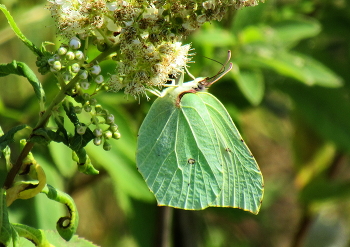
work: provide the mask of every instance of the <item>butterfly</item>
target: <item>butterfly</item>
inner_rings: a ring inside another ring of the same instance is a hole
[[[137,167],[160,206],[167,206],[190,210],[200,210],[209,207],[228,207],[239,208],[257,214],[260,209],[264,188],[262,174],[254,157],[245,143],[226,109],[216,97],[205,90],[218,80],[232,68],[231,62],[227,70],[223,71],[230,58],[230,51],[227,61],[218,74],[212,78],[195,78],[191,81],[184,83],[182,74],[177,86],[166,88],[160,97],[155,100],[141,126],[139,131],[136,156]]]

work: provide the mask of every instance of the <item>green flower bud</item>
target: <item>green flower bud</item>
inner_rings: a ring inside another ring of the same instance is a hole
[[[104,80],[104,77],[101,75],[97,75],[99,76],[96,76],[95,80],[94,80],[97,84],[101,84]]]
[[[69,46],[73,49],[79,49],[81,47],[81,43],[80,39],[76,38],[78,37],[73,37],[70,41]]]
[[[102,129],[100,128],[96,128],[95,130],[94,128],[93,134],[97,137],[101,137],[103,133]]]
[[[79,78],[82,79],[87,79],[88,77],[88,72],[85,70],[83,71],[79,74]]]
[[[67,48],[65,47],[61,47],[57,50],[57,54],[61,56],[65,55],[67,52]]]
[[[97,113],[101,113],[103,109],[101,105],[99,104],[98,103],[95,107],[95,112]]]
[[[94,145],[98,146],[101,145],[102,141],[103,140],[99,137],[96,137],[96,139],[95,137],[93,141]]]
[[[84,60],[85,57],[83,52],[79,50],[75,52],[75,58],[78,60]]]
[[[118,132],[114,132],[113,134],[113,138],[118,140],[119,139],[121,138],[121,134]]]
[[[101,71],[101,67],[98,65],[94,65],[91,69],[91,74],[96,75],[98,75]]]
[[[95,106],[97,104],[97,100],[95,98],[91,98],[89,101],[89,102],[91,106]]]
[[[78,126],[77,129],[76,128],[78,134],[81,135],[85,134],[86,130],[87,127],[85,126]]]
[[[78,106],[75,106],[74,109],[74,111],[76,114],[80,114],[82,112],[82,108]]]
[[[106,123],[109,124],[115,123],[114,122],[115,119],[113,114],[108,114],[110,115],[107,115],[106,119]]]
[[[113,122],[110,126],[110,129],[113,133],[118,131],[118,125],[114,123]]]
[[[85,112],[91,112],[92,108],[90,105],[85,105],[84,108]]]
[[[62,67],[62,65],[60,61],[55,61],[52,66],[52,68],[56,71],[60,71]]]
[[[86,101],[90,100],[90,94],[86,93],[85,92],[82,96],[82,98]]]
[[[74,73],[78,73],[80,70],[80,65],[77,63],[75,63],[71,65],[72,72]]]
[[[106,141],[105,141],[103,145],[103,149],[106,151],[110,151],[112,147],[111,144]]]
[[[87,81],[84,81],[80,82],[80,84],[81,88],[85,90],[89,89],[90,85],[91,84]]]
[[[66,56],[66,59],[69,60],[74,60],[75,59],[75,55],[74,52],[70,51],[68,51],[65,56]]]
[[[107,130],[104,134],[105,139],[109,139],[113,137],[113,133],[111,131]]]

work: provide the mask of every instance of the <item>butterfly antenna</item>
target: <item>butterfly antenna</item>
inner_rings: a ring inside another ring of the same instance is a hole
[[[226,61],[221,68],[218,73],[214,76],[208,79],[207,84],[207,86],[209,86],[220,79],[221,78],[226,74],[232,69],[233,65],[234,64],[230,63],[228,68],[226,70],[225,68],[229,61],[230,61],[231,57],[231,52],[229,49],[228,54],[228,56]]]

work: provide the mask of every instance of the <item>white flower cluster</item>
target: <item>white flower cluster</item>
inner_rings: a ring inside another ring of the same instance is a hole
[[[169,79],[169,75],[174,75],[183,69],[189,61],[188,54],[190,45],[181,45],[180,40],[206,22],[214,20],[221,20],[229,6],[241,7],[255,5],[258,0],[138,0],[48,0],[51,12],[56,21],[60,34],[70,39],[77,36],[83,39],[91,38],[101,51],[105,51],[113,47],[117,55],[114,58],[116,62],[116,70],[109,80],[109,87],[111,91],[118,91],[124,89],[125,93],[138,97],[149,91],[157,91],[156,87],[160,87]]]

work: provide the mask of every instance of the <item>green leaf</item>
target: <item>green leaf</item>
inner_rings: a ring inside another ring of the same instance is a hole
[[[80,237],[76,235],[74,235],[70,241],[67,241],[61,238],[57,231],[47,230],[42,231],[45,233],[46,237],[53,246],[58,247],[98,247],[98,246],[82,238],[78,238]],[[31,247],[35,246],[27,241],[21,243],[21,247]]]
[[[76,166],[72,159],[73,158],[69,155],[68,155],[71,151],[68,147],[59,143],[55,142],[51,142],[49,146],[50,153],[55,164],[59,171],[64,177],[68,178],[72,176],[76,170]],[[46,173],[46,168],[45,171]]]
[[[258,105],[261,101],[263,99],[264,93],[264,78],[261,71],[257,69],[255,70],[247,70],[243,69],[239,70],[238,67],[236,70],[232,70],[232,73],[235,80],[242,93],[243,93],[249,102],[253,105]]]
[[[46,194],[49,199],[56,201],[63,204],[67,207],[69,214],[68,216],[62,217],[57,221],[57,223],[56,228],[59,233],[61,237],[68,241],[72,238],[76,231],[78,226],[79,218],[78,212],[75,204],[73,199],[67,194],[58,190],[50,185],[46,184],[48,185],[42,190],[42,193]]]
[[[119,154],[118,145],[112,144],[112,148],[117,152],[107,151],[103,151],[95,148],[95,146],[88,146],[87,149],[91,158],[106,169],[113,180],[114,185],[116,190],[118,190],[118,194],[122,193],[125,194],[125,197],[131,197],[136,199],[145,201],[149,202],[155,199],[154,198],[145,185],[145,184],[140,174],[136,171],[133,160],[133,165],[129,164],[132,162],[126,157],[123,157],[123,155]],[[122,209],[128,211],[127,207]]]
[[[287,20],[279,22],[271,27],[274,29],[274,33],[283,46],[288,46],[293,45],[303,39],[313,37],[320,33],[321,29],[321,25],[316,20],[312,19],[296,19],[292,20]]]
[[[228,30],[222,29],[218,26],[212,26],[215,24],[210,24],[208,23],[203,26],[193,37],[193,41],[203,47],[209,46],[222,47],[233,46],[236,42],[235,36],[231,34]]]
[[[263,182],[261,173],[255,160],[248,148],[243,141],[231,118],[224,107],[213,95],[206,93],[186,93],[180,100],[179,96],[183,93],[198,87],[198,81],[193,81],[176,88],[170,88],[165,95],[154,102],[139,131],[138,145],[136,158],[138,169],[146,181],[150,189],[155,195],[159,205],[171,206],[186,209],[198,210],[210,207],[234,207],[243,209],[256,214],[259,210],[263,194]]]
[[[3,244],[4,246],[8,246],[12,238],[12,228],[9,221],[7,208],[6,203],[6,193],[4,189],[2,187],[0,190],[1,193],[0,198],[0,244]]]
[[[24,63],[22,62],[18,62],[14,60],[12,63],[4,64],[0,64],[0,77],[6,76],[12,74],[19,75],[25,77],[29,81],[33,88],[36,96],[40,103],[40,110],[44,110],[45,97],[45,93],[40,82],[33,71]]]
[[[316,178],[311,181],[302,191],[300,194],[300,198],[303,202],[310,203],[314,201],[322,201],[332,199],[347,198],[350,192],[350,183],[342,181],[330,181],[329,179],[321,178]]]
[[[326,87],[340,87],[342,84],[342,79],[339,77],[332,71],[319,62],[307,56],[301,54],[282,51],[276,51],[269,49],[271,48],[261,46],[260,48],[256,48],[258,56],[245,55],[238,58],[236,62],[241,67],[258,67],[271,69],[282,75],[293,78],[310,86],[313,85],[318,85]]]
[[[91,128],[86,128],[85,134],[81,135],[77,133],[77,129],[75,129],[75,134],[74,136],[69,138],[69,146],[72,150],[77,151],[85,147],[91,140],[95,138],[94,134],[93,133],[90,129]],[[82,125],[84,125],[83,123]]]
[[[76,114],[73,103],[71,102],[67,102],[66,100],[63,104],[63,107],[65,111],[67,116],[74,125],[74,126],[79,125],[80,122],[79,119]]]
[[[84,148],[82,148],[76,151],[73,151],[73,160],[75,160],[77,162],[79,171],[88,175],[95,175],[99,174],[99,171],[95,169],[91,162],[91,161]]]
[[[27,125],[23,124],[25,125],[21,125],[14,127],[11,129],[5,134],[1,136],[0,137],[0,158],[1,158],[3,150],[12,142],[13,142],[13,140],[15,133],[25,128]]]
[[[23,237],[27,239],[33,243],[38,247],[51,247],[50,244],[46,238],[44,231],[25,225],[16,223],[13,223],[12,225],[14,229],[18,234],[21,237]]]
[[[13,18],[9,12],[3,4],[0,4],[0,9],[4,14],[9,24],[19,39],[21,39],[24,44],[38,56],[42,56],[43,55],[41,51],[29,40],[28,40],[20,30],[16,24]]]
[[[337,89],[333,89],[317,87],[306,87],[308,86],[292,83],[285,83],[278,86],[278,88],[291,97],[295,105],[294,109],[297,114],[305,119],[305,121],[318,135],[326,140],[334,142],[337,146],[339,150],[343,150],[350,153],[350,132],[348,131],[350,128],[350,102],[347,93],[343,88]]]

